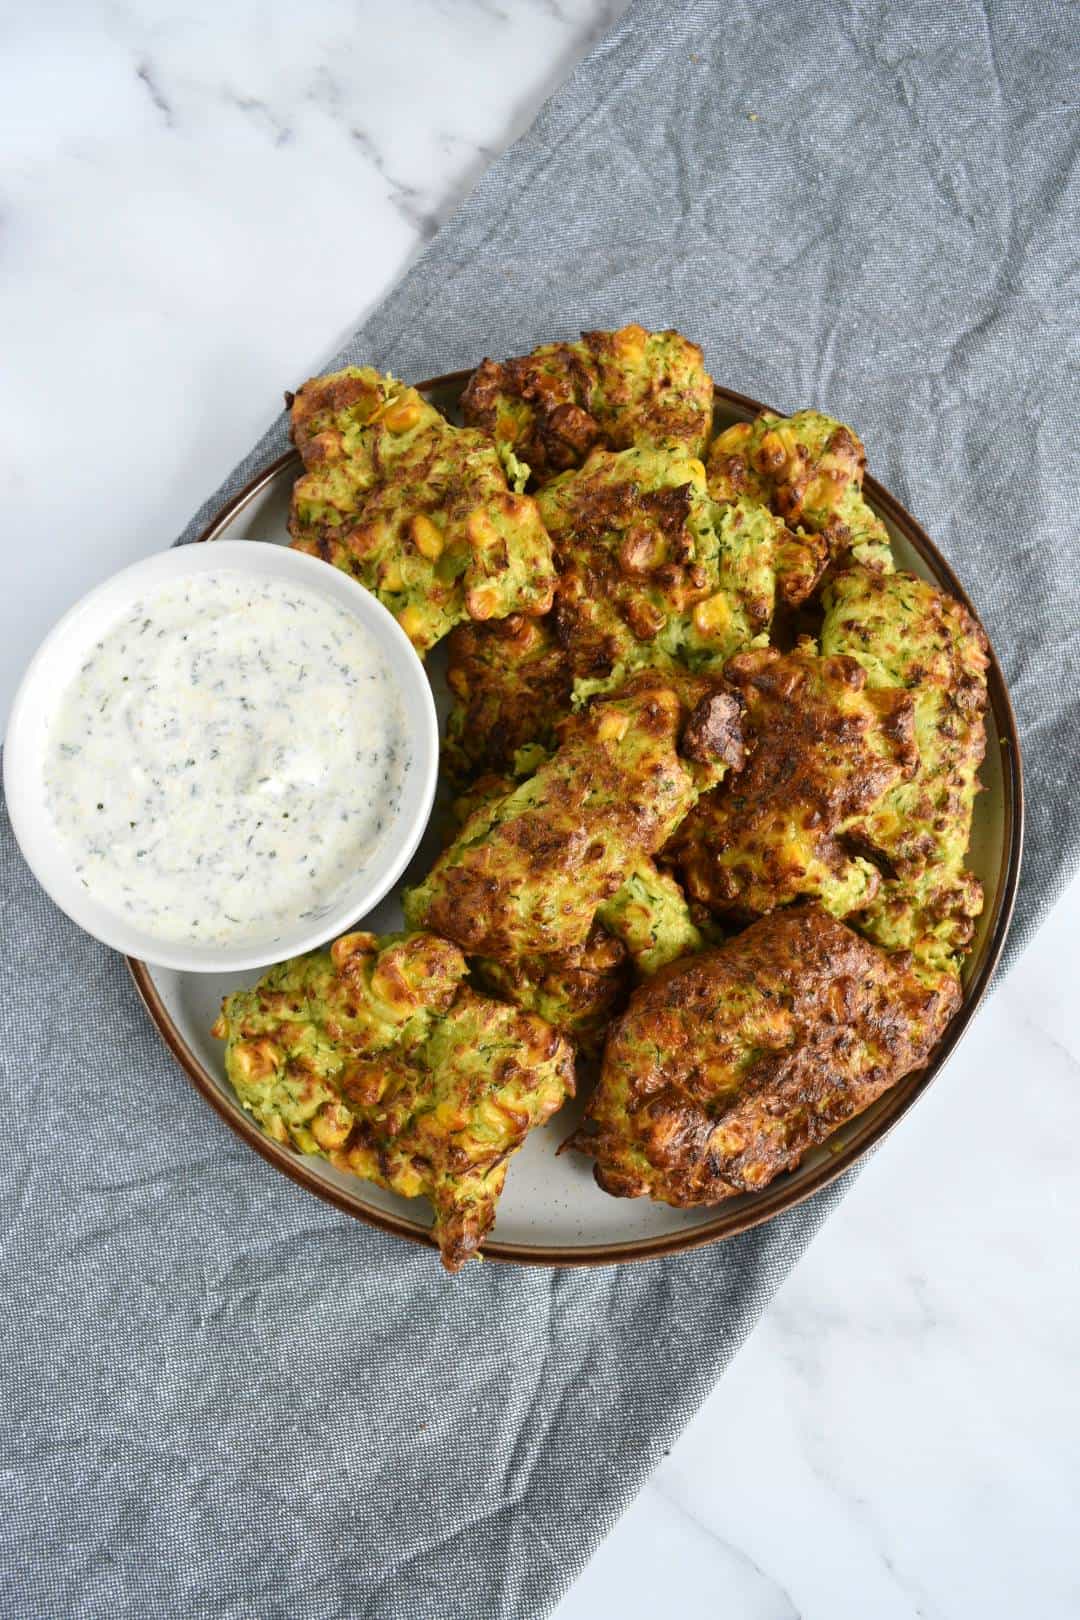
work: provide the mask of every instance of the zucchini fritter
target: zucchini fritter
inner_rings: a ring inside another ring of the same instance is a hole
[[[961,603],[910,573],[884,575],[859,566],[836,575],[824,592],[823,651],[851,656],[865,669],[870,688],[907,691],[913,701],[919,761],[915,775],[891,788],[852,828],[856,836],[884,858],[892,872],[861,924],[870,936],[889,948],[911,949],[930,971],[957,971],[983,905],[980,885],[965,869],[979,766],[985,753],[987,638]]]
[[[512,775],[486,772],[468,783],[461,793],[452,800],[450,806],[451,815],[446,828],[444,843],[452,842],[460,830],[478,809],[503,797],[516,787],[519,778]]]
[[[676,833],[664,856],[678,868],[692,900],[743,921],[805,896],[818,898],[831,915],[841,917],[864,908],[879,890],[878,869],[843,842],[890,789],[913,776],[917,764],[912,701],[903,691],[873,688],[856,660],[843,656],[819,657],[809,641],[784,655],[772,647],[741,653],[726,665],[725,678],[742,696],[747,760],[744,770],[701,799]]]
[[[568,1143],[595,1158],[596,1182],[614,1196],[648,1196],[678,1207],[712,1205],[738,1193],[758,1191],[926,1059],[959,1001],[959,987],[949,978],[935,989],[815,906],[799,907],[767,916],[723,945],[665,969],[636,991],[608,1037],[599,1084],[589,1104],[586,1124]]]
[[[443,764],[453,779],[461,781],[476,772],[497,772],[512,769],[517,750],[535,745],[553,747],[557,721],[569,710],[573,678],[565,653],[555,639],[550,620],[531,618],[518,614],[503,620],[459,625],[448,639],[447,682],[455,700],[447,724]]]
[[[778,602],[795,607],[809,595],[829,557],[818,537],[792,534],[777,517],[749,498],[718,507],[707,498],[701,462],[678,449],[594,453],[581,470],[561,476],[540,493],[537,500],[554,541],[559,572],[554,612],[543,621],[517,616],[485,625],[463,625],[451,635],[448,680],[456,699],[447,727],[446,763],[459,781],[472,770],[510,770],[517,750],[532,741],[549,748],[558,719],[570,709],[571,698],[609,691],[639,669],[655,669],[673,678],[681,671],[720,670],[728,655],[765,637]]]
[[[678,691],[659,677],[643,676],[612,697],[594,701],[562,723],[560,745],[553,757],[510,793],[478,807],[422,884],[405,894],[405,912],[410,926],[430,928],[454,940],[468,953],[514,965],[527,957],[559,955],[579,949],[587,941],[599,907],[617,893],[641,861],[663,845],[699,795],[742,761],[737,702],[730,693],[711,690],[689,715]]]
[[[585,945],[559,955],[532,955],[511,961],[477,960],[475,964],[482,985],[527,1009],[536,1012],[574,1041],[579,1057],[591,1060],[599,1056],[610,1021],[634,985],[671,961],[702,948],[703,942],[678,883],[643,856],[614,896],[600,905]]]
[[[516,612],[540,616],[550,608],[554,583],[550,543],[532,498],[510,491],[497,450],[481,433],[452,426],[414,390],[370,368],[350,368],[306,382],[291,401],[292,436],[306,468],[294,488],[288,528],[295,547],[321,557],[355,576],[387,606],[422,654],[461,621],[497,619]]]
[[[885,877],[874,901],[856,921],[861,931],[886,950],[912,952],[915,970],[929,984],[936,984],[944,976],[958,976],[984,905],[983,889],[975,875],[964,868],[930,866],[893,878]]]
[[[873,689],[907,691],[913,700],[920,768],[911,780],[896,788],[865,820],[863,837],[899,867],[945,864],[959,867],[967,847],[979,767],[985,751],[987,645],[985,636],[961,603],[910,573],[883,576],[863,567],[837,574],[824,591],[823,652],[844,654],[861,664]]]
[[[758,504],[747,500],[716,510],[708,496],[702,462],[679,448],[594,452],[582,468],[559,477],[539,492],[538,505],[553,542],[559,575],[553,617],[556,636],[577,679],[647,666],[718,670],[727,658],[769,628],[775,599],[775,553],[786,533],[783,523]]]
[[[683,891],[670,874],[660,871],[651,860],[642,856],[616,893],[598,908],[598,917],[603,926],[625,946],[638,978],[646,978],[671,962],[702,949],[702,935],[692,920]]]
[[[766,504],[792,528],[825,537],[832,557],[849,551],[857,560],[888,571],[892,566],[888,530],[862,497],[865,458],[863,443],[851,428],[819,412],[805,409],[787,419],[766,411],[749,423],[737,423],[716,437],[709,452],[709,486],[714,499],[725,503],[746,495]]]
[[[675,331],[651,333],[634,324],[618,330],[585,332],[580,342],[547,344],[527,355],[497,363],[487,358],[469,380],[461,401],[465,422],[486,432],[500,445],[528,464],[537,482],[580,464],[596,446],[614,449],[679,442],[694,456],[703,454],[711,426],[713,389],[699,348]]]
[[[593,924],[584,945],[562,953],[527,955],[509,962],[479,957],[474,964],[482,986],[542,1018],[573,1041],[580,1059],[595,1059],[601,1050],[610,1020],[627,996],[631,985],[631,966],[626,945],[598,921]]]
[[[574,1090],[573,1056],[568,1043],[541,1018],[479,995],[465,984],[466,964],[457,946],[427,933],[380,938],[355,932],[318,951],[271,968],[254,988],[227,996],[213,1033],[227,1041],[226,1071],[241,1103],[271,1137],[407,1197],[428,1196],[435,1210],[434,1232],[447,1270],[456,1271],[476,1252],[493,1222],[510,1157],[533,1126],[544,1124]]]

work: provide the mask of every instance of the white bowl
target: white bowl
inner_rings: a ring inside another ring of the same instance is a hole
[[[429,818],[436,786],[439,747],[437,717],[430,685],[417,653],[391,614],[358,581],[316,558],[276,545],[226,540],[210,546],[186,546],[155,555],[116,574],[79,601],[53,628],[32,658],[13,702],[4,749],[4,787],[15,837],[34,875],[57,905],[85,930],[120,952],[178,970],[215,973],[258,968],[317,947],[361,920],[392,888],[413,855]],[[414,762],[405,779],[394,823],[354,881],[313,929],[310,918],[263,946],[249,939],[236,947],[162,941],[86,893],[46,806],[44,778],[45,751],[54,712],[89,649],[140,597],[170,581],[225,570],[288,581],[320,594],[353,614],[375,641],[396,677]]]

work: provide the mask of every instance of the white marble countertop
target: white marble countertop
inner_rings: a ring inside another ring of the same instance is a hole
[[[316,0],[304,7],[240,0],[200,9],[159,0],[71,3],[12,12],[5,24],[3,366],[0,393],[9,579],[0,647],[0,707],[5,714],[19,671],[46,627],[94,581],[168,541],[272,418],[283,387],[309,374],[376,301],[500,148],[525,127],[545,95],[622,8],[620,0]],[[657,1613],[738,1620],[1072,1619],[1080,1610],[1080,1562],[1075,1531],[1078,1386],[1076,1145],[1080,1088],[1080,884],[1074,884],[1032,949],[986,1007],[942,1080],[876,1156],[779,1295],[729,1373],[558,1611],[559,1620],[653,1620]]]

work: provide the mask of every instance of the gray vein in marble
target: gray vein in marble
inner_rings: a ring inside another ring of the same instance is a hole
[[[441,223],[439,211],[427,204],[420,189],[401,180],[390,173],[385,159],[373,139],[362,129],[352,126],[349,130],[350,137],[377,173],[389,186],[389,201],[411,226],[416,229],[424,240],[431,239]]]
[[[822,1349],[825,1336],[831,1332],[850,1333],[861,1330],[868,1339],[885,1340],[890,1344],[919,1341],[929,1332],[944,1325],[929,1303],[929,1281],[921,1274],[909,1273],[905,1278],[895,1277],[897,1285],[904,1281],[911,1297],[913,1309],[871,1319],[853,1314],[842,1302],[834,1305],[812,1299],[801,1292],[794,1303],[788,1305],[786,1297],[773,1305],[769,1315],[781,1339],[780,1351],[794,1368],[803,1372],[814,1358],[813,1353]],[[796,1352],[801,1348],[811,1353],[804,1358]]]
[[[494,0],[465,0],[474,10],[499,22],[510,22],[510,14]],[[462,0],[436,0],[436,9],[446,16],[452,18],[460,11]]]
[[[613,24],[626,9],[629,0],[600,0],[599,4],[590,5],[584,28],[578,40],[579,46],[591,44],[610,31]],[[525,0],[533,9],[569,27],[577,26],[579,19],[570,13],[559,0]],[[483,9],[487,9],[487,0],[473,0]]]
[[[538,8],[556,20],[565,24],[570,23],[569,19],[557,0],[535,0]]]
[[[608,0],[596,7],[584,33],[581,38],[581,44],[585,49],[589,49],[609,32],[627,8],[629,0]]]
[[[648,1487],[683,1519],[692,1525],[725,1553],[732,1562],[749,1572],[766,1590],[766,1595],[782,1605],[770,1614],[770,1620],[802,1620],[802,1613],[789,1592],[776,1578],[763,1568],[742,1548],[728,1541],[678,1497],[664,1488],[662,1474],[654,1475]]]
[[[232,90],[225,90],[225,99],[244,114],[249,115],[256,121],[265,124],[271,132],[275,146],[281,146],[293,141],[293,132],[291,127],[278,117],[270,106],[260,98],[242,95]]]
[[[147,59],[143,59],[136,67],[136,76],[145,88],[153,105],[161,115],[166,126],[171,129],[176,127],[176,120],[172,106],[162,90],[151,64]]]
[[[305,94],[306,100],[322,108],[332,119],[337,120],[340,116],[345,97],[340,81],[325,63],[319,63],[313,72]]]
[[[355,90],[343,82],[331,63],[320,61],[312,70],[302,97],[332,122],[339,125],[385,183],[389,205],[416,232],[422,247],[468,194],[498,153],[527,127],[542,102],[626,8],[629,0],[601,0],[600,4],[581,8],[582,16],[564,0],[528,0],[530,9],[554,20],[572,33],[550,71],[519,105],[511,111],[497,141],[474,139],[447,129],[430,131],[438,151],[461,162],[457,173],[442,171],[443,186],[430,183],[430,164],[418,172],[415,157],[402,159],[393,143],[393,125],[388,131],[385,145],[369,124],[353,121],[359,108]],[[491,0],[468,0],[474,12],[513,25],[516,17]],[[445,0],[426,0],[436,14],[457,20],[461,6],[448,6]],[[237,104],[273,117],[267,103],[233,97]],[[279,118],[277,128],[285,127]]]
[[[472,141],[449,131],[440,131],[436,137],[436,143],[439,150],[449,156],[458,149],[465,149],[470,153],[483,160],[485,165],[490,165],[499,155],[499,148],[485,143]]]
[[[1011,1012],[1015,1014],[1026,1029],[1045,1042],[1062,1057],[1072,1070],[1080,1071],[1080,1057],[1069,1044],[1051,1031],[1032,1012],[1025,999],[1013,994],[1008,997]]]
[[[820,1449],[828,1444],[828,1437],[804,1426],[802,1454],[811,1473],[828,1494],[847,1511],[849,1517],[861,1531],[865,1545],[877,1558],[893,1584],[902,1595],[913,1603],[913,1620],[946,1620],[946,1616],[918,1581],[909,1573],[901,1569],[886,1547],[886,1535],[883,1527],[873,1511],[868,1497],[853,1488],[849,1488],[828,1465],[828,1451],[823,1458],[819,1453]]]

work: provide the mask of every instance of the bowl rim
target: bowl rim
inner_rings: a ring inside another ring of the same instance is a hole
[[[366,915],[397,882],[416,849],[429,820],[437,784],[439,749],[438,720],[431,688],[418,655],[392,614],[355,580],[335,569],[332,581],[322,560],[279,546],[254,547],[250,540],[221,541],[222,551],[193,553],[187,546],[152,553],[107,577],[78,599],[47,632],[24,671],[12,703],[4,750],[4,783],[13,833],[37,881],[62,911],[93,937],[123,953],[145,949],[155,965],[193,973],[231,972],[270,966],[281,956],[281,947],[257,942],[201,946],[181,941],[153,942],[151,931],[132,925],[106,904],[73,890],[71,866],[58,840],[50,836],[42,784],[38,780],[41,706],[49,704],[50,678],[57,660],[70,660],[72,645],[82,647],[107,629],[138,596],[184,578],[222,570],[288,582],[346,610],[371,636],[393,672],[409,714],[414,741],[413,762],[392,829],[404,834],[398,844],[391,835],[376,848],[369,883],[348,890],[319,923],[289,944],[289,955],[317,948]]]
[[[798,1183],[787,1173],[736,1207],[717,1206],[713,1218],[689,1228],[627,1241],[566,1247],[501,1241],[495,1236],[484,1243],[483,1257],[492,1262],[563,1269],[655,1260],[736,1237],[805,1202],[855,1165],[884,1140],[939,1075],[966,1032],[985,995],[1002,952],[1014,910],[1022,856],[1024,824],[1024,784],[1019,732],[1000,662],[988,635],[988,700],[1002,748],[1003,832],[997,891],[982,950],[964,990],[964,999],[926,1065],[910,1074],[885,1094],[886,1105],[863,1134],[827,1157]],[[127,958],[136,989],[163,1040],[197,1090],[236,1135],[276,1169],[329,1205],[383,1232],[435,1250],[437,1246],[430,1230],[391,1211],[375,1208],[312,1172],[305,1158],[265,1136],[239,1108],[234,1112],[166,1009],[145,961]],[[886,488],[867,475],[863,488],[872,506],[891,520],[939,583],[954,595],[986,630],[957,575],[916,519]],[[196,543],[214,541],[266,487],[301,462],[291,448],[266,465],[220,507],[198,536]],[[715,386],[713,397],[745,421],[773,409],[737,391]],[[472,371],[467,369],[441,375],[414,385],[422,393],[443,393],[463,388]]]

